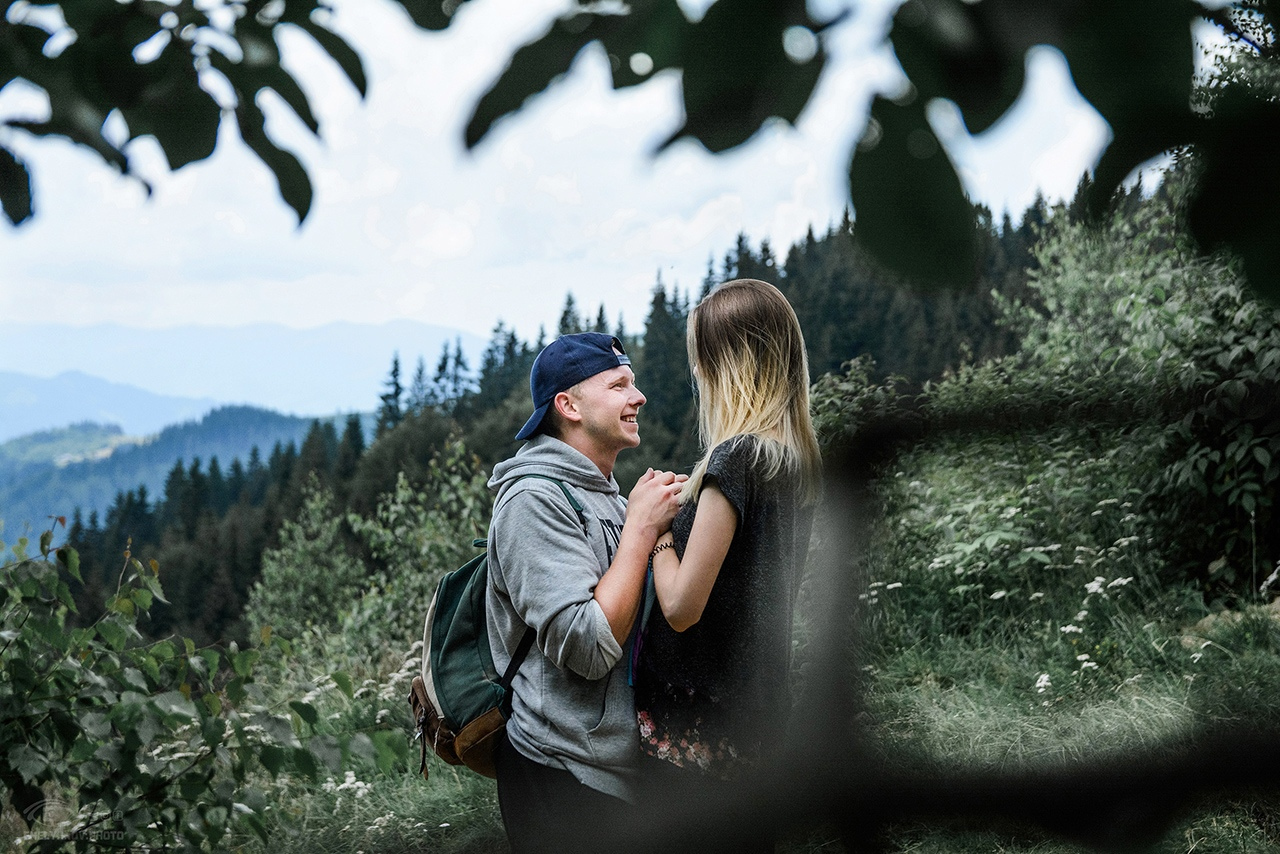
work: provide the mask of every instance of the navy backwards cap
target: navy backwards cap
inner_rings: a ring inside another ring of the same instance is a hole
[[[535,359],[530,373],[530,389],[536,409],[515,437],[519,440],[526,439],[536,433],[543,419],[557,394],[598,373],[631,363],[618,338],[602,333],[589,332],[563,335],[546,346]]]

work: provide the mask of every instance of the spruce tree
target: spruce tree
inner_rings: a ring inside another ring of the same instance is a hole
[[[582,321],[578,313],[575,300],[571,292],[566,295],[565,302],[558,325],[558,336],[579,333],[584,331]]]
[[[419,414],[430,404],[430,390],[425,361],[423,357],[419,355],[416,365],[415,370],[408,393],[407,404],[407,412],[414,415]]]
[[[379,437],[399,424],[403,417],[402,400],[404,389],[400,380],[400,361],[397,351],[393,356],[393,360],[390,372],[385,384],[387,389],[380,397],[381,404],[378,413],[375,431],[375,438]]]

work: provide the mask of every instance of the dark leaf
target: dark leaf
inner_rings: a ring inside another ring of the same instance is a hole
[[[121,106],[121,112],[129,128],[131,137],[152,135],[164,151],[170,168],[175,169],[206,158],[214,152],[222,110],[211,96],[200,87],[196,73],[187,56],[177,47],[170,44],[149,67],[159,72],[141,88],[133,106]]]
[[[996,3],[971,4],[956,0],[909,0],[895,15],[891,39],[900,64],[923,98],[943,97],[954,101],[962,111],[968,131],[975,134],[987,130],[1012,104],[1023,87],[1025,45],[1018,41],[1001,37],[1001,19],[992,20],[994,14],[1003,17],[1004,10]]]
[[[766,120],[775,116],[793,123],[811,96],[826,59],[819,43],[815,54],[803,63],[789,57],[784,47],[784,34],[791,25],[817,29],[817,25],[807,17],[803,2],[772,2],[768,0],[721,0],[710,7],[702,20],[692,27],[684,53],[683,96],[686,124],[664,143],[663,147],[684,136],[694,136],[711,152],[720,152],[746,142]]]
[[[304,168],[294,155],[277,147],[266,135],[264,115],[251,98],[242,98],[236,109],[236,115],[242,139],[272,171],[276,178],[281,196],[296,212],[300,224],[305,220],[311,204],[313,194],[310,181]]]
[[[870,140],[855,153],[850,176],[850,194],[856,213],[855,235],[859,242],[886,265],[923,284],[956,286],[970,283],[976,272],[977,254],[973,212],[954,170],[929,126],[919,98],[905,106],[877,98],[871,109],[871,127],[879,140]]]
[[[295,769],[301,774],[312,780],[316,778],[319,770],[315,759],[308,749],[301,747],[296,748],[290,748],[289,750]]]
[[[261,75],[262,85],[275,91],[289,106],[298,116],[313,134],[319,135],[319,125],[310,107],[305,94],[293,77],[287,72],[280,68],[273,68]]]
[[[66,567],[68,572],[74,579],[83,583],[79,567],[80,563],[78,552],[72,548],[65,546],[57,550],[57,556],[59,561]]]
[[[415,24],[420,27],[432,30],[440,30],[449,26],[456,11],[468,0],[397,0],[406,10]]]
[[[600,36],[609,55],[614,89],[646,82],[663,69],[681,67],[684,60],[685,47],[693,27],[675,0],[641,0],[629,4],[629,14],[616,17],[609,29]],[[649,68],[645,71],[641,55],[648,58]],[[637,60],[636,64],[640,71],[633,67],[633,56]]]
[[[1059,46],[1067,59],[1077,88],[1110,125],[1114,137],[1094,171],[1089,210],[1096,216],[1103,212],[1122,181],[1136,166],[1188,140],[1193,128],[1190,108],[1194,50],[1190,25],[1199,8],[1188,0],[1140,0],[1124,3],[1092,0],[1079,6],[1077,26],[1066,26]]]
[[[258,759],[266,770],[274,776],[278,775],[284,766],[287,755],[285,749],[274,745],[263,745],[258,748]]]
[[[307,32],[329,55],[343,70],[363,98],[366,94],[367,84],[362,62],[359,56],[343,39],[324,27],[308,19],[294,22]]]
[[[1237,89],[1223,94],[1215,104],[1214,113],[1200,133],[1197,146],[1203,165],[1197,193],[1188,210],[1188,225],[1203,250],[1210,251],[1222,245],[1240,256],[1251,288],[1274,305],[1280,304],[1280,214],[1275,200],[1280,199],[1280,160],[1276,155],[1276,140],[1280,138],[1280,105],[1254,97]]]
[[[0,201],[5,215],[14,226],[24,222],[33,215],[33,205],[30,175],[24,163],[6,148],[0,146]]]
[[[556,21],[542,37],[519,48],[498,80],[478,101],[465,131],[466,148],[474,148],[499,118],[519,110],[528,99],[544,90],[569,70],[573,61],[582,48],[599,37],[605,25],[601,17],[590,13],[580,13]],[[603,16],[612,20],[617,16]]]
[[[318,715],[313,705],[295,700],[289,702],[290,708],[304,721],[308,724],[314,726],[318,720]]]

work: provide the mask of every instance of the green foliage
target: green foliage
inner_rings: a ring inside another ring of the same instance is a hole
[[[305,700],[271,705],[257,677],[266,657],[277,660],[289,650],[264,634],[262,648],[200,649],[189,639],[171,638],[144,644],[136,619],[164,598],[157,564],[144,565],[126,550],[116,592],[108,599],[105,613],[91,625],[75,628],[67,621],[74,608],[69,582],[80,577],[78,553],[68,547],[53,549],[51,531],[41,537],[38,556],[28,557],[25,539],[14,547],[16,560],[0,568],[0,659],[6,677],[0,681],[0,737],[7,748],[0,760],[0,780],[12,806],[30,830],[19,842],[33,851],[163,848],[173,850],[219,850],[231,833],[265,835],[264,815],[270,805],[260,786],[266,774],[297,773],[314,776],[321,766],[312,744],[304,743],[316,718],[315,706]]]
[[[441,576],[475,556],[474,539],[485,537],[493,500],[486,486],[487,478],[479,462],[460,442],[451,443],[430,462],[424,486],[415,488],[403,474],[397,480],[395,490],[382,498],[375,514],[367,519],[350,513],[346,520],[382,568],[369,580],[367,590],[343,617],[342,636],[348,649],[403,649],[421,640],[422,619]]]
[[[331,631],[337,627],[341,615],[354,602],[368,572],[362,562],[347,551],[344,540],[344,521],[335,508],[332,494],[313,478],[304,494],[303,505],[297,520],[285,520],[280,531],[280,545],[263,553],[261,578],[250,593],[245,616],[254,632],[269,626],[286,637],[295,638],[306,628],[312,626],[321,631]]]
[[[1221,257],[1196,257],[1174,214],[1185,198],[1185,178],[1175,172],[1152,201],[1130,216],[1116,218],[1101,232],[1057,218],[1035,251],[1041,267],[1030,283],[1043,308],[1009,308],[1024,334],[1023,357],[1028,377],[1054,377],[1059,395],[1080,400],[1110,388],[1108,395],[1145,401],[1162,428],[1155,442],[1164,450],[1165,466],[1146,491],[1160,525],[1159,535],[1179,569],[1218,593],[1257,591],[1273,567],[1280,543],[1272,532],[1276,492],[1280,484],[1280,417],[1273,408],[1280,382],[1280,313],[1248,295],[1237,265]]]
[[[0,82],[22,78],[48,94],[51,116],[43,121],[6,120],[5,125],[38,136],[60,135],[89,148],[124,174],[134,174],[125,149],[128,141],[147,135],[155,139],[173,170],[213,154],[223,112],[234,113],[242,140],[276,176],[281,196],[302,221],[311,204],[311,182],[298,159],[268,138],[257,99],[262,90],[272,90],[315,135],[320,129],[298,82],[281,64],[276,38],[281,27],[293,27],[307,33],[342,69],[362,95],[366,86],[361,61],[348,44],[311,14],[327,6],[317,0],[295,0],[274,4],[221,0],[211,3],[118,3],[113,0],[84,0],[60,5],[61,15],[52,16],[18,6],[0,21]],[[16,225],[34,213],[27,167],[7,149],[0,149],[0,193],[7,218]],[[234,101],[223,105],[199,78],[208,74],[218,75],[235,93]],[[121,116],[127,127],[127,142],[116,144],[104,129],[109,113]]]

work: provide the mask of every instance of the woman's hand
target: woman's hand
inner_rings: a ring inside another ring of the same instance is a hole
[[[650,468],[640,478],[629,494],[625,526],[635,526],[639,531],[656,539],[662,533],[669,530],[671,522],[679,508],[679,497],[682,484],[688,477],[667,471],[656,471]]]

